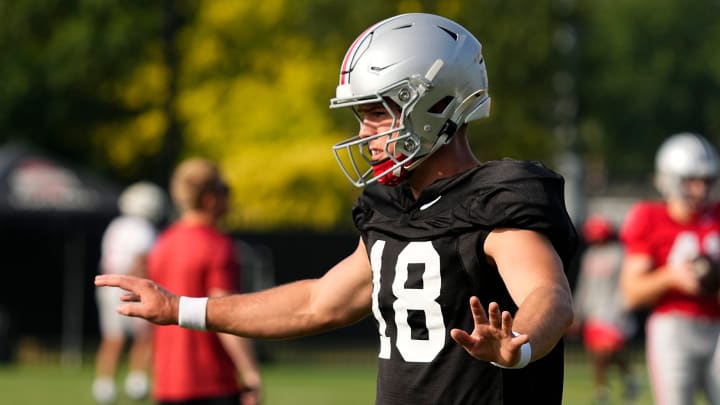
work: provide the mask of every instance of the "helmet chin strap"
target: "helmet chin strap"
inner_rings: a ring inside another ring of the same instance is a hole
[[[410,171],[417,167],[421,163],[441,147],[449,142],[453,135],[457,132],[458,126],[452,120],[448,120],[443,127],[439,134],[438,139],[431,150],[426,154],[418,158],[411,161],[407,164],[399,166],[378,178],[378,182],[384,185],[396,185],[406,179]],[[374,176],[378,176],[395,165],[395,160],[389,158],[386,158],[372,164]],[[397,160],[402,160],[407,157],[401,154],[396,157]]]

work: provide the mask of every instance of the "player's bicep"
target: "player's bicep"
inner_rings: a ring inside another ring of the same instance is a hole
[[[350,255],[338,263],[314,284],[312,294],[311,304],[313,313],[320,314],[331,319],[331,323],[343,325],[360,320],[369,314],[371,309],[372,283],[372,274],[369,261],[364,243],[360,240],[357,249]]]
[[[549,240],[543,235],[535,231],[516,229],[496,229],[491,232],[484,244],[484,250],[487,256],[493,260],[513,300],[519,306],[530,293],[539,288],[564,289],[569,293],[570,289],[564,271],[562,262]]]

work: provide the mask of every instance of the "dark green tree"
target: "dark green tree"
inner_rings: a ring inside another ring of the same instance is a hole
[[[634,182],[649,183],[649,174],[653,169],[654,154],[662,139],[681,130],[703,133],[716,143],[720,144],[720,62],[717,46],[720,41],[720,3],[706,0],[678,0],[642,1],[599,0],[583,2],[580,10],[581,60],[579,84],[581,105],[580,112],[584,154],[588,162],[595,162],[609,174],[608,179],[610,183]]]
[[[136,159],[134,164],[119,168],[112,167],[104,143],[96,138],[95,129],[98,125],[126,119],[139,113],[145,106],[130,108],[115,99],[114,84],[132,74],[139,63],[148,57],[148,45],[161,41],[162,9],[152,2],[135,2],[92,0],[27,0],[27,1],[0,1],[0,47],[2,54],[0,61],[0,77],[4,78],[0,97],[0,141],[22,141],[85,164],[99,171],[123,180],[132,179],[147,168],[142,158]]]

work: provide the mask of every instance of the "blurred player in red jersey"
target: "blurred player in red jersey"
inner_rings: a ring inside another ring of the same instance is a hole
[[[120,285],[133,291],[132,303],[119,306],[126,315],[146,317],[156,323],[227,332],[254,338],[290,338],[315,334],[355,323],[373,314],[378,328],[379,345],[376,405],[461,404],[527,404],[539,401],[544,405],[558,405],[562,403],[564,355],[562,338],[572,321],[572,297],[565,270],[576,251],[577,235],[564,206],[562,177],[538,163],[508,159],[480,163],[469,146],[468,124],[490,115],[487,73],[480,42],[462,25],[438,15],[415,13],[394,16],[368,27],[351,45],[341,63],[339,84],[330,107],[351,109],[361,125],[357,134],[333,147],[340,165],[352,184],[364,188],[351,213],[360,235],[356,249],[319,278],[302,280],[258,292],[210,299],[178,297],[148,280],[119,276],[98,276],[96,285]]]
[[[621,278],[622,290],[628,304],[634,308],[651,308],[651,313],[646,324],[646,345],[647,361],[656,405],[683,405],[695,403],[696,391],[701,390],[711,404],[720,404],[720,353],[717,349],[720,332],[720,307],[717,290],[705,288],[705,283],[694,271],[693,260],[706,255],[716,262],[720,257],[720,204],[712,201],[710,192],[720,170],[717,150],[703,136],[689,133],[678,133],[666,139],[657,151],[655,165],[655,183],[665,200],[657,202],[647,201],[638,203],[629,213],[621,231],[621,238],[627,248]]]
[[[149,278],[185,295],[195,297],[227,295],[239,291],[240,271],[233,241],[217,228],[217,223],[226,212],[229,189],[215,163],[205,159],[191,158],[180,163],[174,172],[171,182],[171,197],[180,214],[179,218],[161,234],[149,257]],[[158,404],[229,405],[254,405],[259,403],[261,377],[250,340],[235,336],[217,333],[208,333],[174,327],[156,327],[154,333],[154,384],[153,397]]]
[[[149,388],[148,372],[151,353],[151,325],[145,321],[129,319],[118,314],[115,309],[123,289],[97,289],[96,295],[102,339],[96,357],[96,374],[92,389],[94,399],[101,404],[113,403],[117,397],[115,375],[119,359],[122,355],[127,337],[132,339],[129,362],[129,371],[124,384],[125,392],[131,399],[140,400],[147,396]],[[103,235],[101,245],[100,271],[104,274],[129,274],[142,277],[146,277],[146,259],[157,235],[156,225],[164,218],[166,209],[166,196],[161,188],[149,182],[138,182],[125,189],[119,197],[118,205],[121,215],[110,222]]]
[[[591,358],[595,386],[596,390],[595,397],[596,404],[606,404],[611,403],[608,375],[610,368],[614,366],[618,368],[623,378],[625,400],[634,400],[638,393],[638,381],[632,373],[625,347],[626,342],[636,330],[636,321],[632,312],[627,309],[619,287],[620,273],[624,253],[622,245],[618,242],[615,228],[610,220],[599,214],[588,216],[583,226],[582,233],[587,246],[580,261],[580,273],[574,297],[575,309],[575,324],[581,328],[584,345]]]

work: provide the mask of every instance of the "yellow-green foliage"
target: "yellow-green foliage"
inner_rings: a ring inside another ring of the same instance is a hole
[[[348,111],[329,111],[327,102],[333,96],[343,54],[355,36],[372,23],[395,13],[426,11],[444,14],[468,25],[488,47],[487,57],[494,101],[493,117],[472,131],[471,142],[483,161],[506,156],[544,158],[538,154],[551,150],[552,143],[547,135],[547,80],[537,81],[549,74],[546,64],[550,30],[542,23],[536,22],[533,29],[506,23],[504,36],[496,36],[488,23],[510,18],[503,4],[485,1],[483,11],[461,0],[434,2],[403,0],[393,6],[388,3],[364,4],[362,10],[327,1],[268,0],[261,2],[226,0],[200,0],[176,37],[179,60],[176,95],[173,106],[182,134],[182,156],[201,155],[218,160],[232,188],[232,209],[226,222],[235,229],[266,229],[284,227],[326,229],[350,225],[350,208],[359,191],[351,186],[337,166],[331,150],[332,144],[355,135],[357,127]],[[167,73],[160,45],[149,43],[145,63],[138,67],[130,81],[113,88],[128,110],[136,112],[123,121],[102,125],[93,138],[104,146],[114,167],[130,166],[134,159],[157,156],[168,126],[164,103],[167,97]],[[545,4],[512,8],[515,12],[538,17],[534,21],[546,21],[548,12]],[[528,60],[501,63],[522,46]]]
[[[117,168],[129,167],[139,155],[157,152],[161,146],[162,138],[167,128],[167,117],[163,109],[163,101],[166,96],[166,89],[164,85],[167,74],[164,64],[157,60],[149,59],[147,63],[140,66],[127,82],[116,84],[110,92],[122,102],[127,109],[138,112],[122,121],[113,121],[99,125],[96,129],[94,140],[105,152],[105,157]]]
[[[332,121],[331,114],[350,114],[328,111],[328,101],[333,95],[342,49],[322,49],[302,32],[278,32],[282,18],[287,18],[287,0],[273,0],[260,3],[222,0],[200,2],[193,18],[179,33],[177,43],[180,59],[177,95],[174,107],[182,128],[183,156],[202,155],[218,161],[230,183],[232,206],[226,222],[231,228],[264,229],[280,227],[306,227],[327,230],[349,220],[349,210],[357,192],[345,179],[335,162],[331,149],[332,144],[353,135],[356,128],[343,132]],[[129,110],[138,112],[124,120],[107,123],[98,127],[93,139],[106,151],[107,158],[116,168],[129,167],[133,160],[159,149],[168,126],[163,103],[167,94],[167,72],[161,54],[150,47],[146,64],[139,66],[128,82],[118,84],[111,91]]]
[[[349,214],[350,199],[342,199],[327,189],[351,188],[337,167],[331,151],[332,144],[353,134],[339,133],[333,126],[327,106],[332,93],[338,64],[333,54],[318,48],[300,33],[296,36],[258,37],[261,33],[270,31],[284,9],[284,1],[264,1],[260,7],[248,7],[246,2],[226,1],[205,2],[195,22],[183,34],[182,48],[187,52],[178,100],[178,112],[186,124],[184,134],[188,153],[203,153],[219,161],[232,188],[233,209],[227,221],[233,226],[252,229],[282,226],[311,227],[326,229],[336,226],[339,217]],[[208,75],[204,72],[219,72],[224,75]]]

